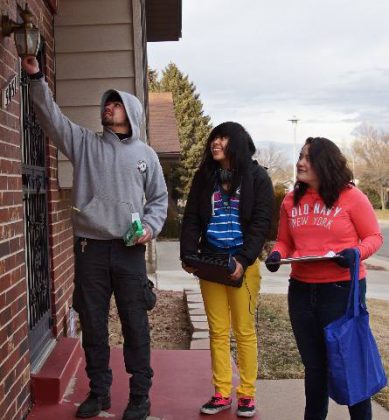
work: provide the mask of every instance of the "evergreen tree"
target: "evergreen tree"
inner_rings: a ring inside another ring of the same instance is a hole
[[[152,69],[148,68],[147,76],[148,80],[148,88],[150,92],[160,92],[160,83],[158,79],[158,74],[157,70]]]
[[[183,74],[174,63],[171,63],[163,70],[161,79],[159,82],[157,72],[153,70],[149,70],[149,87],[151,91],[172,92],[178,129],[178,133],[181,147],[181,160],[175,174],[177,181],[176,189],[181,197],[185,199],[189,191],[193,176],[200,163],[205,143],[211,129],[210,116],[204,115],[203,106],[196,89],[195,85],[189,80],[188,76]]]

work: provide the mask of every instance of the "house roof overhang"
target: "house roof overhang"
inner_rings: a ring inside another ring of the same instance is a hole
[[[158,152],[157,154],[162,165],[167,164],[171,164],[175,165],[179,163],[181,158],[180,153],[170,153]]]
[[[182,0],[146,0],[146,22],[147,40],[148,42],[171,41],[178,41],[182,34]]]

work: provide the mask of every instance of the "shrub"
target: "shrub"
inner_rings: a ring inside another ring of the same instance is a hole
[[[270,233],[268,239],[273,241],[276,239],[277,235],[279,222],[280,212],[280,208],[283,200],[286,194],[285,187],[281,184],[276,184],[274,187],[275,203],[275,207],[273,213],[272,225]]]
[[[359,190],[360,189],[366,194],[374,209],[381,209],[381,200],[379,194],[374,190],[370,187],[360,183],[358,186]]]

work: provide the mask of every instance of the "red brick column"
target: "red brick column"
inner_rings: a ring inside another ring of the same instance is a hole
[[[27,314],[26,307],[27,300],[26,291],[24,249],[24,234],[21,168],[20,128],[20,106],[18,93],[6,110],[0,109],[0,419],[12,419],[16,416],[26,412],[29,406],[29,385],[30,375]],[[12,38],[0,39],[0,79],[1,87],[5,86],[8,80],[17,72],[18,64],[18,59]],[[15,3],[6,10],[11,18],[16,19],[16,7]]]
[[[26,415],[30,407],[30,362],[28,338],[27,303],[27,289],[25,273],[25,251],[21,167],[20,106],[19,91],[6,110],[0,109],[0,418],[4,420],[21,418]],[[53,330],[54,336],[66,335],[68,313],[71,300],[73,277],[73,244],[70,217],[70,192],[59,191],[57,181],[57,151],[48,141],[47,150],[47,161],[49,185],[48,199],[49,203],[49,228]],[[53,17],[45,1],[41,0],[29,0],[29,6],[36,19],[36,23],[45,39],[46,63],[45,71],[50,87],[54,89],[54,52]],[[18,71],[18,59],[12,35],[4,39],[0,34],[0,88],[4,87],[9,79]],[[0,0],[1,9],[16,21],[17,5],[24,7],[24,0]]]

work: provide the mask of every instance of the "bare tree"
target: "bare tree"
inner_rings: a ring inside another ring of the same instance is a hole
[[[361,173],[358,175],[359,181],[366,185],[377,193],[380,197],[382,209],[386,209],[387,199],[387,195],[389,187],[389,133],[377,129],[367,124],[363,124],[356,129],[355,134],[356,138],[353,143],[353,148],[356,158],[361,164]]]
[[[268,173],[271,178],[274,185],[279,184],[285,185],[291,182],[292,180],[293,167],[289,160],[286,156],[285,152],[276,148],[274,144],[272,144],[267,147],[262,148],[255,153],[254,157],[258,162],[261,165],[268,169]]]

